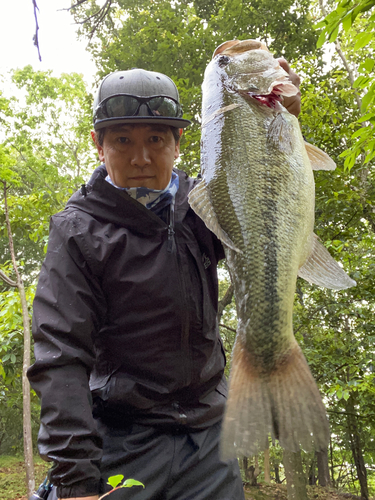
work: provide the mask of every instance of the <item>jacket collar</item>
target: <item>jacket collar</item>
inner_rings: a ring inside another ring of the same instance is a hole
[[[156,215],[146,208],[141,204],[127,195],[124,191],[117,189],[105,180],[107,173],[105,165],[100,165],[93,173],[89,182],[72,196],[66,205],[66,209],[71,208],[76,208],[81,210],[104,222],[109,222],[126,227],[138,233],[145,234],[153,234],[159,231],[165,230],[166,224]],[[174,168],[174,170],[179,176],[179,190],[177,191],[175,203],[175,218],[176,222],[182,221],[189,209],[188,194],[194,185],[196,181],[188,177],[186,173]]]

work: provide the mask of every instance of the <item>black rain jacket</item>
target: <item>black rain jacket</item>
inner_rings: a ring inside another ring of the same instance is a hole
[[[101,439],[95,424],[96,418],[128,425],[134,422],[169,428],[204,429],[222,419],[226,390],[224,373],[225,358],[216,320],[218,294],[217,261],[225,256],[221,244],[189,207],[187,196],[197,181],[178,170],[180,185],[177,195],[174,213],[166,206],[166,222],[126,194],[105,181],[107,173],[103,165],[95,170],[88,185],[72,196],[64,211],[52,217],[47,255],[42,267],[34,303],[33,328],[36,361],[28,373],[30,383],[41,399],[41,424],[38,443],[41,456],[56,463],[51,476],[60,498],[79,497],[97,493],[100,479]]]

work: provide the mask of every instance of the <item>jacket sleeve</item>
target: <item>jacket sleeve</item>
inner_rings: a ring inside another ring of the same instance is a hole
[[[41,272],[34,302],[33,325],[33,333],[35,344],[35,364],[29,369],[28,376],[31,384],[41,400],[41,423],[38,440],[39,452],[44,459],[55,463],[51,475],[51,480],[57,487],[58,498],[81,497],[98,493],[100,475],[99,470],[101,455],[101,442],[92,413],[92,404],[89,386],[89,376],[95,360],[93,339],[105,314],[105,300],[102,294],[99,280],[91,270],[84,233],[79,229],[79,223],[61,214],[52,218],[50,228],[50,236],[47,254]]]

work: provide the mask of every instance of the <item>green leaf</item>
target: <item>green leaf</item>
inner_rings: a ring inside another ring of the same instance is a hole
[[[348,398],[349,400],[350,394],[348,390],[344,390],[342,394],[342,396],[347,402]]]
[[[351,11],[350,13],[346,15],[342,21],[342,25],[344,30],[347,31],[351,28],[353,21]]]
[[[361,123],[367,121],[368,121],[372,118],[375,117],[375,113],[369,113],[369,114],[362,116],[359,120],[358,118],[357,123]]]
[[[354,81],[353,86],[353,87],[362,89],[366,87],[371,80],[371,78],[367,76],[361,75]]]
[[[364,70],[368,72],[369,74],[373,69],[375,64],[375,60],[370,58],[368,58],[364,61],[366,62],[361,63],[360,68],[359,66],[359,71],[363,71]]]
[[[116,488],[121,482],[124,478],[124,476],[122,475],[116,475],[108,478],[108,483],[106,483],[113,487],[111,488]]]
[[[350,154],[345,160],[344,164],[344,168],[350,171],[353,166],[354,166],[355,160],[356,158],[354,154]]]
[[[141,487],[145,488],[144,484],[134,479],[127,479],[123,484],[121,487],[126,487],[139,486],[143,486]]]
[[[361,111],[364,112],[367,108],[370,103],[374,98],[374,86],[372,86],[372,88],[368,91],[367,95],[366,93],[362,99]]]
[[[356,51],[362,48],[369,43],[374,36],[373,33],[369,32],[364,32],[366,33],[359,34],[357,37],[357,39],[354,47],[354,51]]]
[[[338,26],[331,32],[329,39],[329,42],[334,42],[336,39],[338,35],[340,25],[336,25]]]
[[[324,43],[325,43],[326,39],[326,32],[327,31],[323,30],[320,35],[318,39],[317,44],[316,43],[317,48],[321,48]]]
[[[366,157],[364,163],[365,164],[372,160],[375,156],[375,150],[372,150]]]
[[[359,137],[365,133],[366,133],[367,129],[363,127],[359,129],[352,134],[351,138],[353,139]]]
[[[326,27],[327,23],[325,20],[323,20],[319,22],[314,25],[315,30],[316,29],[319,29],[325,27]]]

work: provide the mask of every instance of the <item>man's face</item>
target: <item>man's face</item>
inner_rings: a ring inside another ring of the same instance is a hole
[[[94,132],[92,136],[97,147],[100,160],[105,163],[108,174],[115,185],[125,188],[138,187],[145,187],[157,190],[165,189],[170,182],[174,161],[179,157],[179,143],[176,144],[170,127],[159,125],[126,124],[106,128],[103,145],[99,145]]]

